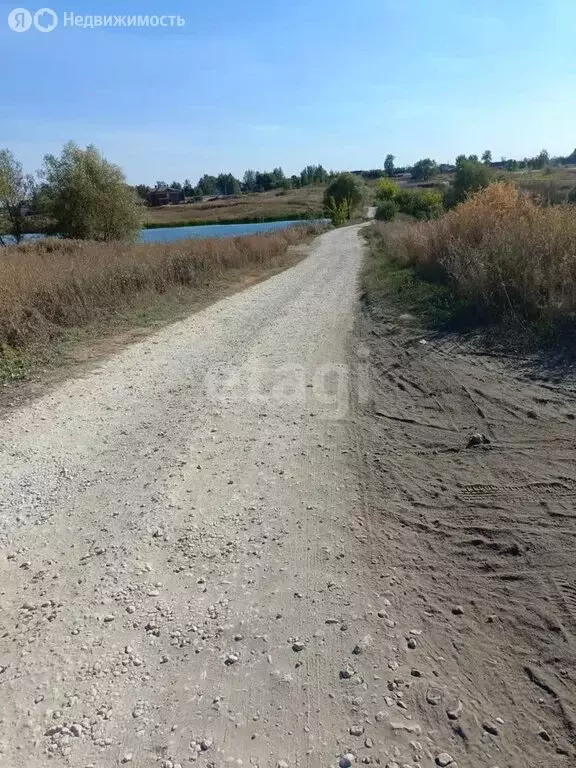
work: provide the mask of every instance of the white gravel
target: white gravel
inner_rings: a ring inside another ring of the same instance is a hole
[[[127,349],[81,379],[75,379],[11,415],[1,424],[0,595],[1,599],[0,676],[2,704],[1,763],[14,768],[51,765],[110,766],[129,762],[137,766],[178,765],[207,756],[216,765],[336,765],[358,720],[358,706],[350,703],[373,673],[369,650],[355,660],[354,679],[341,681],[339,673],[361,638],[388,631],[376,614],[384,599],[364,557],[358,557],[361,503],[349,427],[354,387],[350,385],[351,338],[362,249],[356,226],[322,235],[308,258],[290,270],[217,304]],[[384,761],[393,739],[387,729],[380,742],[373,728],[364,725]]]

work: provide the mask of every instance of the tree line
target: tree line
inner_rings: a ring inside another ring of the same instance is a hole
[[[486,149],[480,157],[476,154],[458,156],[454,163],[439,163],[435,160],[428,157],[420,159],[411,166],[395,166],[395,155],[388,154],[384,161],[382,169],[377,169],[353,171],[353,173],[367,179],[376,179],[384,177],[409,176],[414,182],[426,182],[438,175],[455,172],[463,160],[482,164],[493,169],[512,171],[537,170],[568,165],[576,165],[576,149],[569,155],[552,157],[547,149],[542,149],[535,157],[526,157],[520,160],[503,157],[498,161],[493,161],[492,150]]]
[[[308,165],[297,175],[286,176],[282,168],[278,166],[271,171],[246,170],[241,180],[237,178],[231,173],[221,173],[217,176],[204,174],[194,186],[188,178],[183,182],[173,181],[170,185],[163,181],[156,181],[155,189],[170,188],[182,192],[186,199],[198,200],[207,196],[228,195],[239,195],[243,193],[259,193],[274,190],[283,190],[296,189],[316,184],[325,184],[336,175],[332,172],[326,171],[322,165]],[[134,188],[141,199],[146,200],[152,188],[143,184],[139,184]]]

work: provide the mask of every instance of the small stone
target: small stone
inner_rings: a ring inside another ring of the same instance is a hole
[[[115,620],[115,616],[111,614],[107,615],[103,618],[104,623],[110,623],[114,621]]]
[[[350,727],[349,731],[350,735],[359,737],[360,736],[364,733],[364,727],[359,725],[354,725]]]
[[[462,606],[461,605],[457,605],[457,606],[452,607],[452,614],[455,615],[462,615],[464,614],[464,610]]]
[[[131,605],[130,605],[126,607],[126,611],[128,614],[132,614],[136,611],[135,606]]]
[[[276,768],[289,768],[289,765],[287,761],[283,760],[278,760],[276,764]]]
[[[497,736],[499,732],[497,726],[490,722],[490,721],[486,721],[482,723],[484,730],[492,735]]]
[[[356,757],[351,753],[347,753],[342,755],[339,760],[339,764],[340,768],[351,768],[352,765]]]
[[[82,734],[82,729],[81,725],[77,723],[73,723],[70,727],[70,730],[72,734],[76,737],[80,737]]]
[[[462,713],[463,707],[462,702],[458,700],[454,705],[447,707],[446,712],[449,719],[454,720],[458,719]]]
[[[435,688],[428,688],[426,695],[426,700],[430,705],[435,705],[439,704],[442,698],[442,693],[439,689]]]
[[[234,636],[234,641],[239,642],[243,640],[244,639],[242,634],[237,634],[235,635]]]
[[[545,729],[542,729],[538,731],[538,733],[539,737],[545,741],[550,743],[551,739],[551,738],[549,734]]]
[[[126,753],[122,758],[121,762],[125,764],[131,762],[133,759],[133,754],[131,753]]]
[[[414,668],[412,668],[410,674],[414,677],[419,678],[421,677],[421,673],[418,669]]]
[[[207,751],[211,748],[213,744],[212,740],[208,739],[202,739],[200,742],[200,746],[202,751]]]
[[[439,754],[436,758],[436,764],[441,768],[445,768],[454,762],[454,761],[451,755],[445,752]]]
[[[369,749],[373,748],[374,744],[373,740],[369,737],[367,737],[364,742],[364,746]]]
[[[292,650],[295,652],[300,652],[304,650],[305,649],[305,645],[302,641],[297,641],[292,644]]]
[[[409,638],[407,642],[407,646],[408,648],[413,650],[414,649],[417,647],[417,644],[415,639],[411,637],[412,638]]]
[[[354,669],[350,666],[348,665],[343,669],[339,672],[340,679],[351,679],[355,673]]]
[[[484,444],[490,444],[490,439],[481,433],[474,433],[470,438],[466,447],[469,448]]]
[[[236,664],[239,660],[239,656],[236,654],[228,654],[228,655],[225,660],[225,664],[230,666],[231,665]]]

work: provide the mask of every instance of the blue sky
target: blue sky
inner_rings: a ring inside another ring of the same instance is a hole
[[[553,154],[572,152],[576,144],[576,5],[574,0],[387,0],[288,0],[213,0],[209,3],[189,0],[82,0],[50,4],[62,16],[65,10],[81,14],[179,14],[187,20],[184,28],[148,29],[75,29],[59,27],[49,34],[11,32],[5,20],[15,4],[0,0],[0,36],[4,65],[0,111],[0,147],[10,147],[30,171],[38,168],[45,153],[58,151],[66,140],[96,144],[108,158],[123,166],[131,183],[180,180],[223,171],[241,175],[246,168],[267,169],[280,164],[289,174],[312,162],[335,170],[380,167],[388,151],[397,156],[397,164],[410,163],[425,155],[447,162],[459,154],[492,149],[494,158],[531,155],[546,147]]]

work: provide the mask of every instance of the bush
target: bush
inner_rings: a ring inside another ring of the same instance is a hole
[[[401,189],[398,183],[388,179],[381,179],[377,185],[375,197],[376,201],[387,201],[394,200],[397,196]]]
[[[452,185],[446,192],[444,198],[444,202],[447,208],[452,207],[465,200],[469,195],[479,191],[489,185],[491,180],[491,172],[488,166],[475,160],[459,158],[456,168],[455,176]]]
[[[359,206],[363,199],[363,195],[362,188],[358,179],[352,173],[342,173],[337,176],[327,188],[324,194],[324,207],[327,213],[332,219],[333,223],[338,224],[344,223],[350,219],[355,209]],[[337,223],[334,217],[339,218]]]
[[[387,200],[382,200],[377,207],[375,216],[377,220],[384,221],[393,221],[399,210],[397,203],[389,199]]]
[[[134,239],[141,226],[140,208],[135,190],[127,185],[124,175],[120,168],[107,161],[93,145],[83,150],[71,142],[64,147],[60,157],[49,155],[45,157],[42,175],[44,181],[39,196],[44,211],[54,223],[52,233],[68,238],[104,241]]]
[[[439,217],[443,211],[443,204],[442,195],[439,191],[431,189],[422,190],[410,189],[401,189],[398,194],[395,201],[398,207],[401,212],[415,217],[421,220],[426,220]]]
[[[511,184],[496,183],[477,193],[438,220],[412,225],[399,232],[384,230],[389,252],[401,263],[416,266],[422,272],[448,284],[459,302],[474,308],[478,319],[495,320],[507,315],[519,316],[524,320],[549,321],[560,318],[572,318],[576,310],[576,213],[571,206],[541,207]]]
[[[567,198],[567,202],[571,204],[576,204],[576,187],[574,187],[569,193]]]

